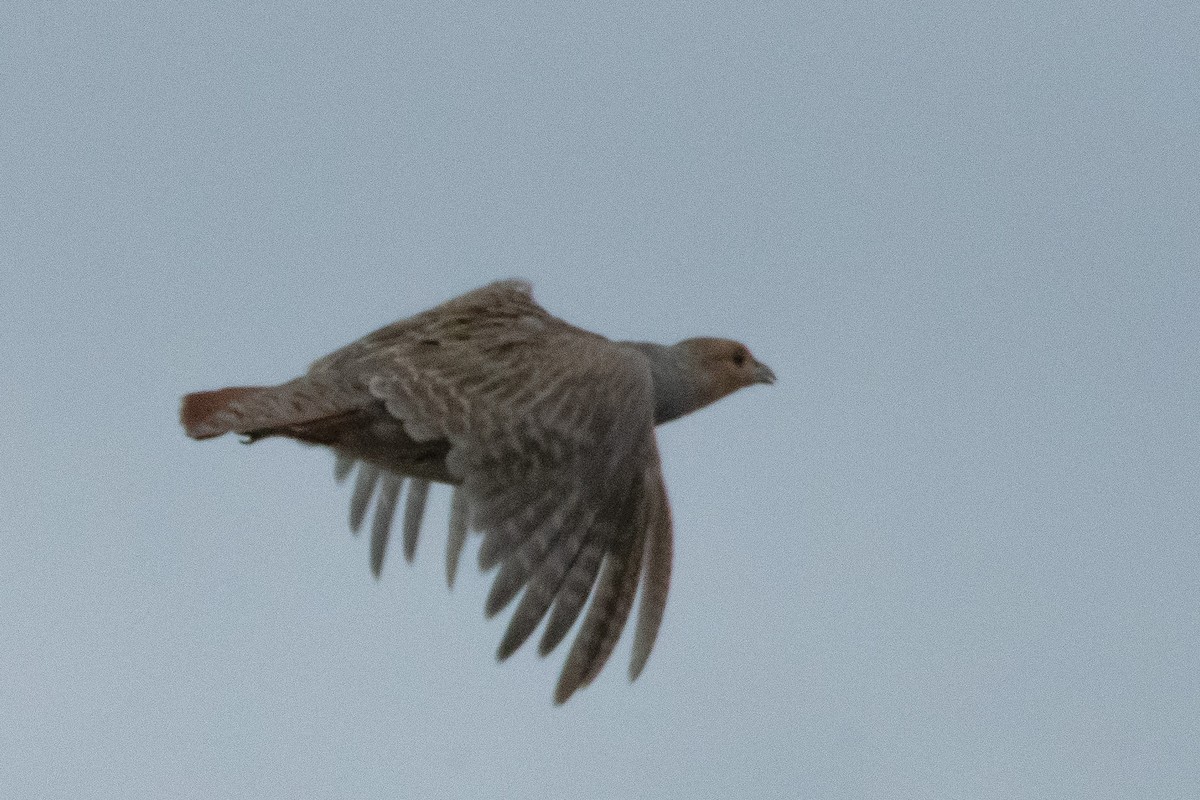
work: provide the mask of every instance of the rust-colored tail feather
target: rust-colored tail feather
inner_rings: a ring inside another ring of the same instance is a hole
[[[239,415],[232,405],[262,391],[265,387],[229,387],[217,390],[192,393],[183,397],[180,412],[180,420],[188,436],[198,440],[215,437],[236,429]]]

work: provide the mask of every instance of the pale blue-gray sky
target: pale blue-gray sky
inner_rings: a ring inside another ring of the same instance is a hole
[[[1200,797],[1200,547],[1198,543],[1200,278],[1200,18],[1193,3],[889,2],[610,4],[48,3],[10,4],[0,36],[0,412],[6,468],[0,471],[0,720],[0,795],[5,797],[1186,798]],[[626,683],[627,641],[595,685],[559,709],[549,703],[561,656],[492,661],[504,622],[482,620],[486,578],[469,575],[449,594],[440,577],[447,497],[436,495],[414,569],[393,557],[378,584],[368,576],[366,543],[346,532],[347,490],[332,483],[330,456],[287,443],[188,442],[175,423],[177,396],[188,390],[286,379],[335,346],[480,283],[526,276],[550,311],[612,337],[670,341],[700,333],[742,338],[781,378],[660,431],[677,532],[676,578],[658,648],[639,683]]]

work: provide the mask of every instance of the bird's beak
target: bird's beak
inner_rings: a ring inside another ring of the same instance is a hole
[[[755,361],[754,379],[754,383],[772,384],[776,382],[776,377],[773,371],[767,366],[759,362]]]

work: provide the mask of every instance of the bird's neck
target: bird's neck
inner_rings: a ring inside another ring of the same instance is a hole
[[[655,424],[658,425],[681,417],[704,405],[699,400],[701,393],[694,380],[695,370],[689,363],[687,353],[678,347],[642,342],[623,342],[646,356],[650,364],[655,396]]]

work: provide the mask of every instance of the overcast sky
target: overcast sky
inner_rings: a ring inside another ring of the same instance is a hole
[[[608,4],[579,9],[558,3],[15,3],[0,30],[0,475],[0,796],[18,798],[1168,798],[1200,797],[1200,412],[1200,73],[1194,3],[821,2]],[[450,593],[442,577],[448,493],[435,490],[415,566],[393,555],[378,583],[369,574],[366,541],[347,532],[348,487],[333,483],[331,455],[287,442],[188,441],[177,426],[177,398],[186,391],[289,379],[332,348],[484,282],[524,276],[551,312],[611,337],[670,342],[699,333],[742,339],[780,378],[659,430],[676,529],[675,577],[661,638],[641,680],[627,683],[628,636],[596,683],[559,708],[550,699],[563,654],[493,660],[505,621],[482,618],[488,578],[467,572]]]

